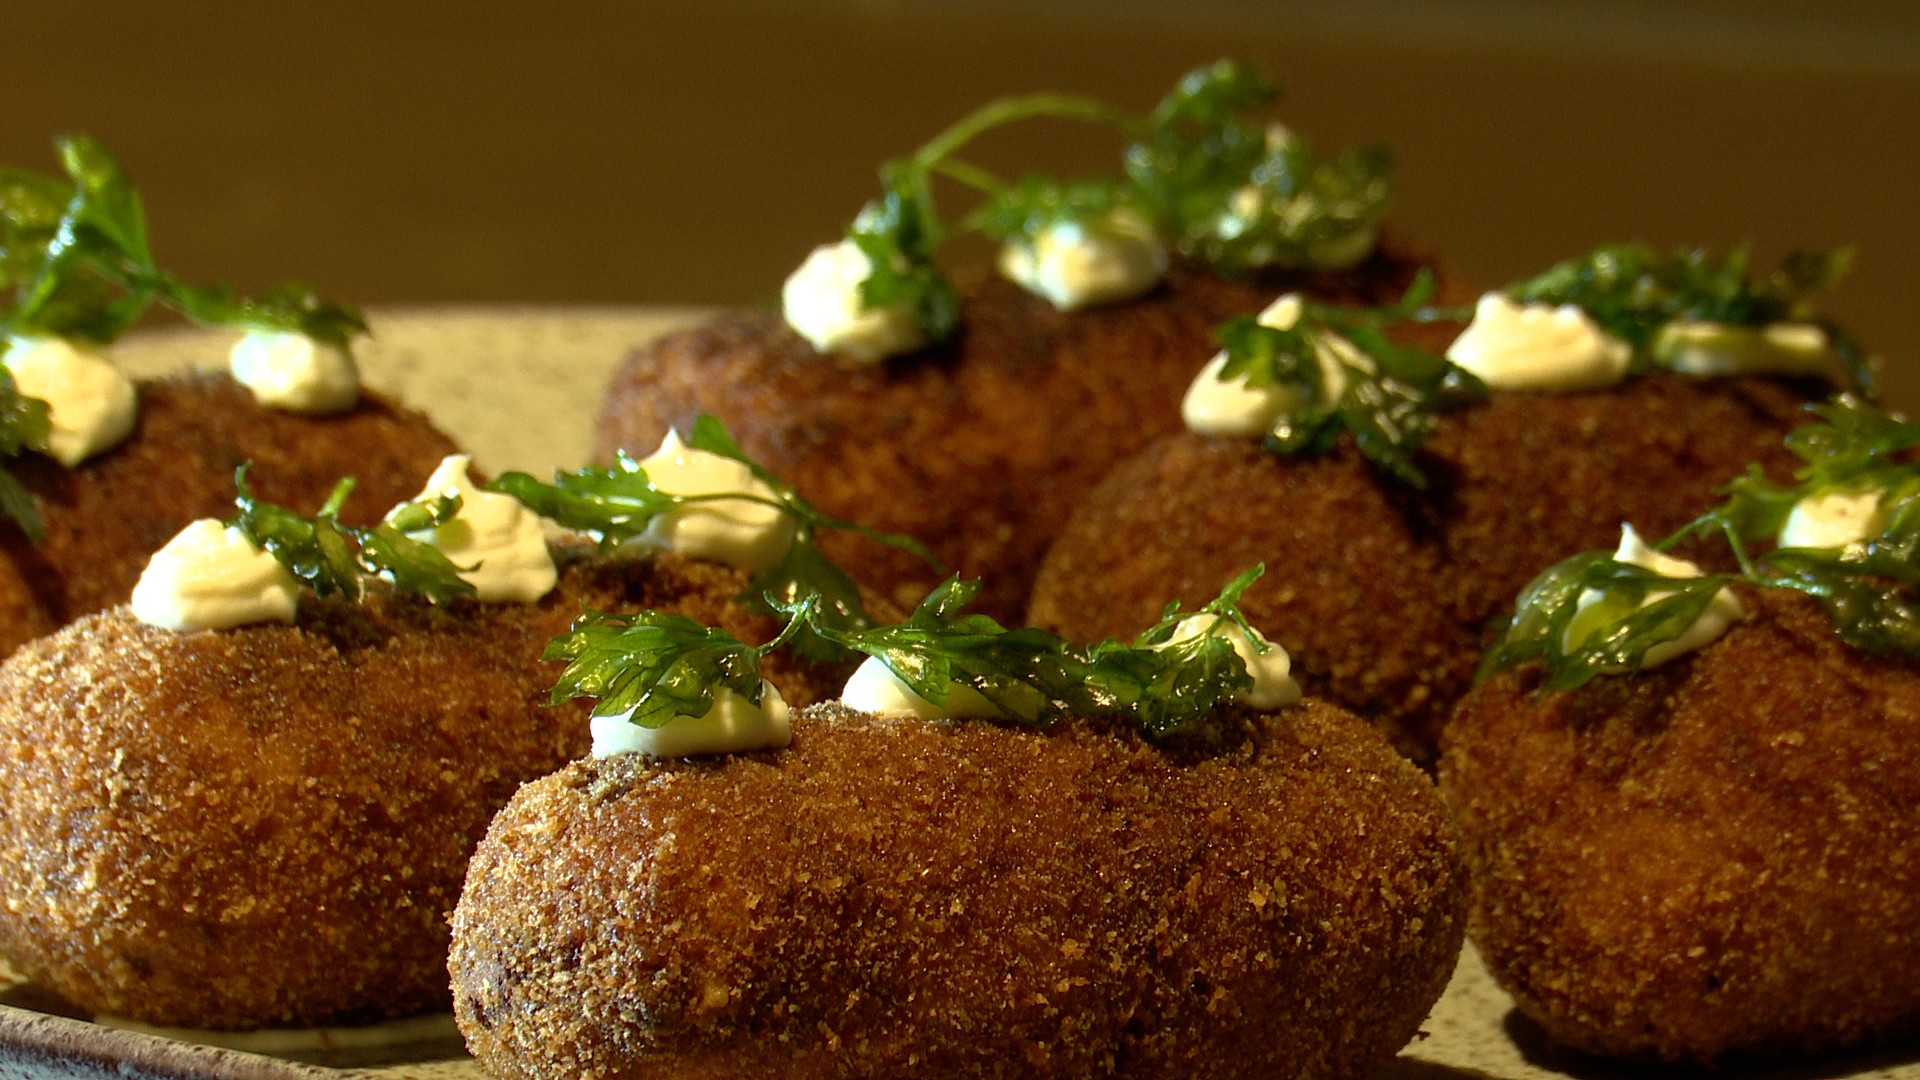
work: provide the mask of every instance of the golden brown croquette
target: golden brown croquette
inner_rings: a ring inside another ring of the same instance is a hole
[[[986,580],[975,609],[1010,623],[1019,619],[1039,560],[1080,494],[1153,437],[1179,429],[1183,390],[1215,350],[1214,327],[1234,316],[1254,314],[1284,291],[1301,291],[1324,300],[1372,304],[1398,299],[1426,258],[1389,247],[1351,271],[1285,274],[1255,282],[1234,281],[1190,265],[1178,264],[1160,288],[1138,301],[1067,313],[995,275],[962,284],[961,332],[950,345],[870,365],[819,354],[774,312],[740,312],[640,349],[614,376],[601,414],[594,453],[605,460],[620,448],[645,457],[674,425],[683,432],[702,411],[719,417],[751,456],[788,480],[824,512],[926,541],[951,571]],[[905,553],[847,534],[826,538],[826,551],[906,608],[916,603],[945,575]]]
[[[1253,440],[1182,434],[1161,440],[1118,468],[1083,500],[1044,561],[1036,581],[1027,620],[1076,640],[1131,636],[1156,622],[1169,597],[1190,605],[1206,601],[1244,567],[1264,561],[1268,571],[1240,600],[1251,622],[1290,653],[1302,688],[1380,724],[1405,754],[1430,765],[1446,710],[1468,688],[1487,626],[1533,576],[1571,551],[1613,547],[1625,521],[1654,538],[1678,528],[1713,500],[1713,491],[1757,460],[1783,478],[1796,462],[1781,441],[1817,388],[1762,378],[1706,380],[1651,375],[1608,390],[1563,394],[1497,392],[1482,404],[1444,415],[1417,459],[1430,484],[1424,492],[1380,472],[1347,441],[1327,455],[1296,458],[1273,456]]]
[[[305,416],[267,407],[226,374],[186,373],[137,383],[138,417],[134,431],[119,447],[70,469],[42,455],[26,455],[8,465],[33,495],[48,528],[45,540],[36,546],[11,522],[0,522],[0,658],[23,642],[87,614],[126,602],[150,556],[193,519],[205,517],[229,518],[234,512],[235,468],[251,461],[250,483],[257,496],[312,514],[341,477],[352,475],[358,483],[341,516],[350,524],[373,524],[394,504],[413,498],[440,459],[458,448],[423,416],[365,391],[355,409],[335,416]]]
[[[1446,734],[1439,783],[1460,827],[1472,881],[1471,933],[1490,971],[1552,1038],[1603,1056],[1703,1063],[1800,1055],[1890,1038],[1920,1025],[1920,754],[1920,674],[1909,657],[1875,657],[1843,644],[1813,600],[1784,592],[1741,593],[1749,616],[1713,645],[1637,676],[1602,677],[1570,692],[1541,692],[1537,666],[1501,674],[1464,697]]]
[[[1045,732],[989,724],[875,717],[832,705],[799,712],[788,750],[667,763],[630,756],[579,762],[525,787],[496,819],[475,857],[452,925],[456,1017],[476,1058],[500,1080],[570,1077],[1265,1076],[1364,1077],[1413,1035],[1450,975],[1460,942],[1463,892],[1451,831],[1429,781],[1349,713],[1312,701],[1270,716],[1238,716],[1217,745],[1170,750],[1074,720]]]
[[[558,666],[539,661],[541,650],[583,607],[673,610],[761,641],[777,628],[732,600],[746,582],[741,571],[669,557],[602,557],[566,550],[561,585],[538,604],[429,603],[374,591],[363,605],[305,595],[297,622],[180,634],[138,623],[120,606],[22,647],[0,670],[0,951],[36,983],[86,1009],[167,1025],[213,1028],[330,1024],[405,1015],[446,1005],[446,922],[474,844],[517,786],[587,751],[586,713],[577,705],[545,707]],[[845,675],[770,663],[769,677],[798,702],[836,692]]]

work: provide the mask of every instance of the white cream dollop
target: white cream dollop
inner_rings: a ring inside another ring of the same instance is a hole
[[[1303,388],[1288,383],[1253,388],[1244,377],[1224,381],[1218,376],[1229,360],[1225,350],[1215,354],[1190,385],[1182,401],[1182,419],[1188,430],[1202,435],[1249,436],[1267,433],[1280,417],[1302,405]],[[1334,334],[1316,339],[1315,358],[1321,370],[1324,392],[1330,398],[1337,398],[1347,387],[1347,364],[1369,369],[1372,363],[1349,342]],[[1304,309],[1301,296],[1291,293],[1279,297],[1256,317],[1259,324],[1283,331],[1296,325]]]
[[[873,363],[926,346],[927,334],[911,304],[897,303],[870,309],[863,306],[861,287],[874,268],[870,259],[850,238],[835,244],[818,246],[786,280],[781,294],[785,321],[821,353],[838,353],[860,362]]]
[[[295,413],[322,414],[341,412],[352,408],[358,400],[360,384],[354,361],[345,349],[320,342],[299,332],[256,330],[244,334],[229,351],[229,369],[234,378],[248,388],[262,405]]]
[[[1707,645],[1722,636],[1732,623],[1744,619],[1745,613],[1732,590],[1722,587],[1692,624],[1677,638],[1650,646],[1642,657],[1641,668],[1651,668]],[[1650,570],[1664,577],[1681,580],[1701,577],[1701,569],[1690,561],[1666,555],[1646,545],[1630,524],[1623,524],[1621,539],[1614,555],[1616,561]],[[1577,600],[1575,613],[1565,629],[1563,646],[1570,651],[1604,628],[1602,616],[1586,614],[1604,598],[1600,590],[1586,589]],[[1655,589],[1648,592],[1642,603],[1643,608],[1669,596],[1673,593]]]
[[[136,417],[136,393],[133,383],[110,361],[61,338],[13,336],[1,361],[9,369],[19,394],[47,402],[50,432],[43,450],[69,468],[120,443],[132,432]]]
[[[1050,301],[1059,310],[1068,311],[1131,299],[1149,291],[1166,275],[1169,254],[1150,223],[1138,213],[1122,208],[1110,212],[1093,221],[1062,220],[1044,227],[1030,242],[1012,241],[1001,248],[998,265],[1002,273],[1025,289]]]
[[[1569,391],[1604,387],[1618,382],[1626,375],[1632,347],[1604,332],[1584,311],[1574,305],[1521,304],[1496,291],[1483,295],[1476,306],[1473,320],[1447,350],[1446,358],[1482,379],[1491,389]]]
[[[191,522],[151,557],[132,593],[130,604],[133,615],[143,623],[175,631],[213,630],[260,622],[293,622],[299,587],[292,575],[272,556],[256,546],[237,528],[228,527],[216,519],[204,518]]]
[[[476,598],[484,602],[533,602],[554,588],[558,574],[547,545],[543,520],[512,496],[480,489],[470,480],[470,455],[447,455],[426,482],[420,497],[423,501],[451,493],[460,496],[462,506],[451,521],[407,535],[438,548],[460,570],[459,576],[475,588]]]
[[[1209,614],[1196,614],[1178,622],[1162,648],[1208,635],[1225,639],[1240,658],[1253,682],[1252,687],[1235,693],[1235,700],[1256,709],[1271,710],[1299,701],[1303,693],[1290,673],[1290,656],[1283,648],[1268,641],[1260,634],[1251,639],[1236,621]]]
[[[743,497],[689,503],[657,515],[635,542],[756,572],[772,567],[782,559],[793,542],[796,526],[792,516],[777,506]],[[655,488],[670,495],[689,496],[736,494],[772,500],[777,495],[741,461],[686,446],[675,431],[670,429],[657,450],[640,463]]]
[[[869,657],[852,674],[842,692],[841,703],[850,708],[878,715],[906,715],[929,720],[969,718],[1003,718],[1003,712],[971,686],[955,683],[948,684],[946,704],[937,704],[915,692],[877,657]]]
[[[1777,538],[1778,546],[1798,548],[1844,548],[1871,538],[1881,531],[1880,511],[1882,494],[1878,489],[1854,492],[1838,491],[1823,492],[1807,496],[1794,505]]]
[[[657,758],[702,756],[784,748],[792,743],[790,708],[772,683],[762,680],[759,705],[726,687],[716,688],[713,707],[701,717],[677,716],[661,727],[647,728],[629,722],[627,714],[591,718],[592,757],[601,758],[635,753]]]
[[[1833,358],[1827,331],[1812,323],[1778,322],[1752,327],[1707,321],[1675,320],[1659,328],[1651,350],[1666,366],[1681,373],[1704,376],[1719,376],[1756,373],[1817,374],[1829,368]]]

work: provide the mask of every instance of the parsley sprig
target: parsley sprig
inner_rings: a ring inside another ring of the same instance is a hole
[[[352,308],[324,301],[304,285],[280,285],[255,298],[239,297],[224,287],[189,284],[160,267],[152,254],[142,200],[117,160],[95,139],[78,134],[55,140],[68,182],[15,169],[0,173],[0,287],[13,293],[13,301],[0,318],[8,335],[54,336],[102,344],[116,340],[156,302],[203,326],[297,332],[342,349],[368,328]]]
[[[1812,309],[1811,296],[1834,287],[1850,269],[1851,251],[1793,252],[1770,275],[1754,278],[1745,247],[1720,255],[1696,249],[1661,253],[1644,245],[1608,243],[1504,290],[1516,301],[1578,306],[1608,333],[1632,346],[1634,370],[1645,371],[1671,362],[1676,345],[1669,329],[1680,323],[1713,323],[1729,330],[1751,330],[1789,321],[1819,325],[1856,390],[1870,397],[1875,393],[1874,361],[1847,333]]]
[[[718,420],[704,413],[696,418],[686,446],[740,462],[773,494],[771,498],[746,492],[688,496],[659,490],[640,463],[622,451],[611,466],[556,473],[551,485],[522,472],[507,472],[485,487],[513,496],[536,513],[595,538],[603,547],[613,547],[644,533],[659,515],[686,506],[721,500],[758,502],[781,511],[795,524],[795,537],[779,562],[752,577],[741,598],[765,611],[786,610],[806,600],[814,606],[797,648],[809,655],[832,655],[814,627],[855,629],[874,625],[851,577],[820,550],[817,539],[824,530],[845,530],[909,552],[938,568],[939,562],[924,545],[909,537],[880,531],[823,514],[782,479],[747,456]]]
[[[879,659],[916,694],[943,705],[956,685],[976,690],[1013,723],[1044,728],[1066,714],[1123,720],[1160,739],[1193,730],[1253,681],[1230,641],[1214,633],[1172,642],[1175,629],[1187,616],[1170,604],[1161,622],[1129,643],[1110,639],[1084,648],[1039,628],[1006,628],[988,616],[964,610],[980,589],[979,582],[951,578],[934,589],[901,624],[854,628],[822,619],[816,597],[781,606],[789,621],[779,637],[761,646],[746,645],[724,631],[706,628],[682,616],[650,612],[629,616],[587,612],[551,643],[544,657],[569,662],[550,694],[555,704],[578,697],[598,697],[593,716],[627,716],[632,722],[654,728],[678,716],[698,717],[713,707],[713,688],[723,686],[758,702],[761,657],[808,630],[847,649]],[[1256,641],[1237,605],[1239,596],[1263,571],[1256,566],[1229,583],[1200,613],[1240,625]]]
[[[45,445],[50,433],[49,409],[46,402],[20,393],[10,371],[0,364],[0,513],[16,522],[31,541],[37,544],[45,538],[45,524],[31,492],[5,467],[6,463],[27,449]]]
[[[1350,432],[1362,454],[1411,485],[1424,488],[1426,482],[1414,459],[1419,446],[1432,430],[1440,412],[1484,399],[1487,389],[1479,379],[1441,356],[1390,341],[1383,328],[1394,321],[1436,317],[1428,306],[1434,291],[1432,276],[1423,270],[1398,304],[1375,307],[1332,305],[1301,298],[1301,314],[1291,326],[1279,330],[1251,316],[1236,317],[1215,330],[1228,359],[1217,375],[1222,381],[1240,379],[1255,389],[1290,387],[1292,402],[1265,438],[1269,449],[1288,456],[1328,452],[1342,431]]]
[[[474,586],[459,576],[460,570],[436,547],[406,535],[444,524],[457,516],[462,502],[456,494],[444,494],[399,505],[379,524],[369,528],[343,525],[337,515],[356,483],[351,477],[340,480],[316,515],[307,518],[288,508],[253,496],[246,478],[246,465],[235,472],[237,514],[228,524],[241,530],[252,543],[268,552],[296,578],[322,597],[337,592],[356,601],[364,595],[367,577],[383,577],[397,588],[442,603],[475,594]]]
[[[1482,661],[1481,678],[1533,659],[1542,662],[1552,688],[1572,688],[1602,673],[1639,669],[1649,648],[1680,637],[1728,582],[1806,593],[1825,609],[1838,635],[1850,645],[1877,654],[1920,655],[1920,425],[1845,395],[1814,409],[1822,421],[1794,429],[1786,443],[1804,462],[1791,485],[1776,485],[1757,466],[1727,487],[1727,500],[1654,546],[1667,549],[1692,536],[1723,539],[1739,572],[1674,580],[1595,552],[1574,556],[1543,572],[1519,597],[1514,615]],[[1756,557],[1749,549],[1774,542],[1796,506],[1821,496],[1877,494],[1873,532],[1858,542],[1832,547],[1775,547]],[[1604,630],[1568,645],[1568,630],[1588,589],[1600,595],[1594,614],[1579,616]],[[1671,594],[1646,603],[1654,592]]]
[[[1125,209],[1142,215],[1178,251],[1231,274],[1271,266],[1308,267],[1345,265],[1364,255],[1393,192],[1391,169],[1384,150],[1372,149],[1323,162],[1298,138],[1277,138],[1260,117],[1278,96],[1272,84],[1243,65],[1224,60],[1187,74],[1149,115],[1134,116],[1087,97],[1041,94],[996,100],[964,118],[910,155],[881,166],[882,195],[863,209],[847,234],[874,267],[861,290],[867,308],[903,304],[914,309],[931,341],[942,341],[957,327],[957,299],[933,260],[947,236],[957,230],[978,231],[998,241],[1029,244],[1048,226],[1075,221],[1096,229],[1108,215]],[[1000,126],[1037,118],[1091,122],[1110,127],[1126,139],[1117,175],[1062,180],[1029,175],[1011,182],[959,155],[972,140]],[[940,215],[933,191],[936,176],[977,192],[983,202],[951,227]]]

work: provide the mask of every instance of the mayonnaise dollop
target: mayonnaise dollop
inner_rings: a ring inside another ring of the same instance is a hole
[[[1064,311],[1118,302],[1142,295],[1158,284],[1167,271],[1170,256],[1150,223],[1138,213],[1121,208],[1088,222],[1070,220],[1051,223],[1027,242],[1013,241],[1002,247],[998,264],[1003,275]]]
[[[1252,687],[1235,693],[1235,700],[1256,709],[1271,710],[1297,702],[1302,696],[1301,689],[1290,673],[1290,655],[1281,647],[1256,634],[1257,640],[1251,639],[1236,621],[1209,614],[1197,614],[1186,618],[1176,624],[1163,648],[1209,635],[1225,639],[1240,658],[1253,682]]]
[[[299,587],[292,575],[271,555],[257,547],[239,530],[211,518],[194,520],[151,557],[132,593],[130,604],[133,615],[143,623],[175,631],[211,630],[262,622],[293,622]]]
[[[989,700],[972,687],[958,683],[948,684],[946,704],[937,704],[915,692],[877,657],[869,657],[852,674],[842,692],[841,702],[850,708],[878,715],[906,715],[929,720],[972,718],[1002,718],[1005,714]]]
[[[1570,391],[1610,386],[1624,378],[1631,358],[1631,346],[1605,333],[1584,311],[1574,305],[1521,304],[1496,291],[1481,296],[1472,321],[1447,350],[1446,358],[1482,379],[1490,389]]]
[[[730,689],[721,686],[715,691],[713,708],[700,717],[677,716],[661,727],[647,728],[629,722],[627,714],[591,718],[592,756],[599,758],[635,753],[657,758],[700,756],[784,748],[792,743],[790,708],[770,682],[761,681],[762,701],[757,705]]]
[[[1651,668],[1707,645],[1722,636],[1732,623],[1744,619],[1745,613],[1732,590],[1722,587],[1680,637],[1648,647],[1642,658],[1641,668]],[[1614,560],[1647,569],[1667,578],[1684,579],[1701,577],[1701,569],[1690,561],[1669,556],[1646,545],[1630,524],[1625,524]],[[1563,647],[1572,651],[1606,626],[1595,606],[1604,598],[1600,590],[1586,589],[1577,600],[1575,613],[1564,631]],[[1670,591],[1652,590],[1643,599],[1642,608],[1672,595]]]
[[[1207,363],[1189,387],[1182,401],[1182,418],[1187,429],[1201,435],[1246,436],[1265,434],[1279,418],[1303,405],[1303,388],[1292,383],[1253,388],[1246,378],[1223,380],[1218,376],[1229,360],[1224,349]],[[1321,370],[1325,395],[1336,400],[1348,385],[1347,364],[1369,369],[1371,362],[1344,338],[1330,334],[1316,340],[1315,358]],[[1296,325],[1304,309],[1301,296],[1291,293],[1279,297],[1256,317],[1259,324],[1283,331]]]
[[[791,516],[776,505],[743,498],[692,502],[657,515],[635,542],[756,572],[777,565],[793,542],[797,525]],[[746,464],[728,457],[688,447],[672,429],[655,452],[640,463],[655,489],[678,496],[745,495],[772,500],[777,493],[757,478]]]
[[[1827,332],[1816,324],[1780,322],[1753,327],[1706,321],[1677,320],[1664,325],[1655,336],[1652,348],[1655,357],[1675,371],[1691,375],[1716,376],[1762,373],[1791,374],[1817,374],[1827,369],[1833,359]]]
[[[407,535],[438,548],[460,570],[459,576],[475,588],[476,598],[484,602],[532,602],[547,594],[556,585],[558,574],[546,542],[546,531],[541,518],[511,496],[482,489],[474,485],[469,474],[471,456],[460,454],[446,456],[425,484],[420,499],[433,499],[445,494],[459,495],[462,505],[453,520]]]
[[[891,356],[911,352],[927,344],[927,334],[912,306],[901,302],[870,309],[863,306],[861,287],[874,268],[872,262],[851,239],[815,248],[802,265],[785,280],[782,295],[785,321],[821,353],[838,353],[863,363],[876,363]]]
[[[132,432],[136,417],[136,392],[133,384],[118,368],[103,357],[61,338],[14,336],[0,361],[9,369],[19,394],[48,403],[50,432],[43,450],[69,468],[120,443]]]
[[[352,408],[358,400],[360,384],[356,366],[347,351],[297,332],[257,330],[248,332],[237,341],[229,353],[229,369],[234,378],[248,388],[262,405],[295,413],[322,414],[341,412]]]
[[[1870,539],[1881,531],[1880,513],[1882,494],[1878,489],[1854,492],[1836,491],[1818,493],[1799,500],[1792,509],[1777,538],[1778,546],[1798,548],[1844,548]]]

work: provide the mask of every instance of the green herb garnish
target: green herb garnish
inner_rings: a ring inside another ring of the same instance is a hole
[[[1542,662],[1552,688],[1571,688],[1601,673],[1639,669],[1651,647],[1679,637],[1727,582],[1807,593],[1820,603],[1844,642],[1875,654],[1920,655],[1920,425],[1846,395],[1813,409],[1823,421],[1794,429],[1786,443],[1804,462],[1791,486],[1776,485],[1756,467],[1727,487],[1727,500],[1654,546],[1667,549],[1690,537],[1717,537],[1725,541],[1740,572],[1683,579],[1668,578],[1596,552],[1573,556],[1542,574],[1521,593],[1513,617],[1482,661],[1480,678],[1533,659]],[[1863,494],[1878,496],[1871,531],[1863,540],[1834,547],[1776,547],[1756,557],[1749,548],[1775,543],[1795,507],[1812,498]],[[1568,628],[1577,618],[1602,630],[1568,644]],[[1591,590],[1600,598],[1589,614],[1576,615],[1580,598]],[[1654,591],[1673,594],[1641,606]]]
[[[862,604],[857,584],[819,550],[818,535],[828,529],[846,530],[912,553],[938,568],[938,560],[919,542],[901,535],[882,532],[820,513],[790,485],[746,455],[715,417],[702,414],[696,420],[686,446],[740,462],[772,493],[771,498],[743,491],[691,497],[659,490],[639,463],[622,451],[611,466],[556,473],[553,484],[546,484],[523,472],[507,472],[485,487],[507,494],[562,526],[589,534],[607,549],[645,533],[657,516],[682,507],[723,500],[756,502],[777,509],[795,524],[795,537],[779,562],[754,576],[741,597],[765,611],[789,608],[805,600],[813,604],[799,648],[808,655],[822,655],[812,627],[856,629],[874,625]]]
[[[1126,149],[1127,172],[1141,200],[1183,253],[1232,274],[1266,266],[1337,267],[1357,262],[1371,249],[1373,236],[1390,203],[1395,188],[1389,154],[1378,146],[1322,162],[1301,140],[1256,119],[1279,96],[1275,87],[1257,73],[1227,60],[1189,73],[1150,116],[1142,136]]]
[[[1484,399],[1487,390],[1479,379],[1440,356],[1389,341],[1383,326],[1401,319],[1433,317],[1427,306],[1433,291],[1432,277],[1422,270],[1398,305],[1368,308],[1323,304],[1302,298],[1299,318],[1285,330],[1266,325],[1249,315],[1224,323],[1215,333],[1228,359],[1217,375],[1222,381],[1242,379],[1252,388],[1289,388],[1292,404],[1282,412],[1265,439],[1270,450],[1290,456],[1328,452],[1343,430],[1351,433],[1361,453],[1415,487],[1425,487],[1425,479],[1415,463],[1414,454],[1435,425],[1439,412]]]
[[[571,630],[551,640],[541,658],[569,662],[549,696],[553,705],[581,696],[598,698],[592,714],[599,717],[620,716],[641,727],[658,728],[678,716],[701,717],[713,709],[715,691],[726,687],[757,705],[763,694],[758,662],[766,647],[747,646],[724,630],[708,628],[681,614],[650,612],[629,616],[587,612],[575,621]]]
[[[46,402],[20,393],[10,371],[4,364],[0,364],[0,512],[17,523],[32,542],[39,543],[45,538],[45,523],[39,512],[32,493],[3,465],[25,450],[46,445],[50,432],[49,410]]]
[[[1120,719],[1159,739],[1191,730],[1253,681],[1230,642],[1214,633],[1171,643],[1174,628],[1186,617],[1170,604],[1163,621],[1130,643],[1109,640],[1083,648],[1040,628],[1005,628],[990,617],[963,611],[980,589],[979,581],[948,580],[934,589],[907,619],[896,625],[850,628],[834,619],[822,620],[817,596],[780,605],[789,622],[777,639],[756,647],[678,616],[652,612],[630,617],[587,612],[547,650],[547,658],[570,661],[551,694],[556,703],[576,697],[599,697],[593,716],[625,716],[652,728],[678,715],[697,717],[712,708],[712,688],[723,685],[758,702],[759,661],[768,652],[808,631],[851,651],[877,658],[917,695],[944,705],[956,685],[976,690],[1011,722],[1043,728],[1065,714]],[[1257,643],[1237,605],[1238,596],[1263,570],[1257,566],[1238,577],[1199,613],[1241,625]]]
[[[445,494],[396,506],[381,524],[368,528],[343,525],[337,515],[355,485],[352,478],[341,479],[315,517],[304,517],[285,507],[254,497],[246,481],[246,465],[235,472],[237,514],[228,524],[241,530],[253,544],[267,551],[295,577],[323,597],[338,592],[355,601],[364,595],[366,577],[386,577],[397,589],[426,597],[436,604],[474,595],[474,586],[459,576],[460,570],[439,549],[406,534],[442,525],[456,517],[462,502],[457,495]]]
[[[1339,267],[1364,258],[1393,191],[1391,172],[1384,151],[1373,149],[1321,163],[1297,138],[1280,138],[1256,117],[1278,96],[1271,84],[1241,65],[1224,61],[1189,73],[1152,113],[1137,118],[1086,97],[1046,94],[1002,99],[975,111],[905,158],[886,163],[881,170],[882,196],[865,207],[847,234],[874,267],[861,292],[867,309],[902,303],[915,311],[930,340],[943,341],[957,325],[957,300],[933,261],[950,229],[940,217],[932,190],[935,176],[972,188],[984,201],[958,225],[1004,242],[1031,245],[1042,230],[1071,221],[1096,230],[1112,213],[1136,211],[1179,251],[1230,274],[1268,266]],[[1062,181],[1030,175],[1012,183],[959,155],[967,143],[996,127],[1035,118],[1076,120],[1108,125],[1127,139],[1119,175]]]
[[[221,287],[203,287],[184,282],[161,268],[152,255],[142,201],[118,162],[98,142],[83,135],[55,140],[68,182],[17,169],[0,173],[0,286],[14,293],[14,302],[0,318],[7,334],[61,337],[104,345],[125,332],[156,302],[201,325],[301,333],[330,345],[346,349],[352,336],[367,332],[361,316],[350,308],[323,301],[302,285],[280,285],[257,299],[240,298]]]
[[[1670,328],[1681,323],[1712,323],[1731,330],[1752,330],[1790,321],[1818,325],[1857,391],[1872,397],[1876,385],[1872,359],[1836,325],[1817,316],[1809,297],[1833,287],[1849,270],[1852,252],[1791,253],[1773,273],[1756,280],[1750,276],[1748,254],[1743,247],[1720,257],[1700,250],[1681,250],[1663,255],[1643,245],[1610,244],[1561,263],[1504,291],[1517,302],[1577,305],[1606,332],[1632,346],[1633,370],[1643,371],[1670,363],[1679,345]],[[1743,347],[1765,349],[1764,343],[1750,342]]]

